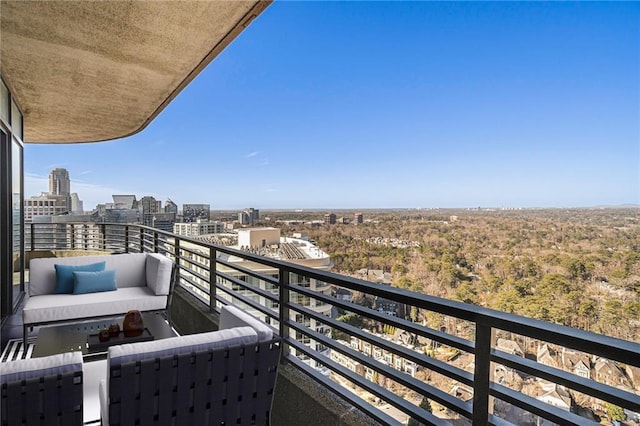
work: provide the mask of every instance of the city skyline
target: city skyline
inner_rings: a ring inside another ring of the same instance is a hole
[[[141,133],[125,139],[94,144],[60,145],[30,145],[25,146],[25,198],[47,190],[49,170],[60,166],[69,170],[72,192],[77,192],[88,210],[118,194],[149,195],[181,204],[208,203],[214,209],[236,210],[252,205],[260,209],[333,209],[467,207],[583,207],[602,205],[636,204],[640,201],[639,92],[637,36],[639,32],[640,5],[636,3],[493,3],[349,2],[345,3],[275,2]]]

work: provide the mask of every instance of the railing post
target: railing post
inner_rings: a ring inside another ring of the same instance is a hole
[[[35,225],[32,221],[32,223],[30,223],[30,242],[31,246],[30,250],[33,251],[35,250]]]
[[[99,229],[99,233],[100,231],[102,241],[101,245],[101,249],[104,251],[106,251],[107,245],[106,228],[106,224],[100,224]]]
[[[174,238],[174,259],[176,271],[175,278],[174,287],[175,289],[175,285],[179,285],[180,281],[180,276],[181,272],[180,267],[180,242],[179,238]]]
[[[153,242],[154,246],[154,253],[159,253],[159,236],[158,232],[154,232],[154,238]]]
[[[70,247],[71,250],[75,250],[75,228],[74,224],[68,224],[71,226],[70,235],[71,242]]]
[[[290,350],[286,341],[289,337],[290,329],[289,324],[290,318],[289,301],[290,303],[289,292],[289,271],[280,266],[279,271],[279,333],[283,343],[282,346],[282,352],[281,361],[284,361],[288,357]]]
[[[140,228],[138,228],[139,230],[139,251],[140,253],[144,253],[145,252],[144,237],[146,231],[144,229]]]
[[[493,402],[493,398],[489,398],[489,388],[491,375],[491,363],[490,354],[495,332],[492,327],[477,322],[475,333],[475,363],[474,378],[473,401],[473,419],[472,424],[475,426],[483,426],[488,424],[488,414],[493,412],[493,407],[489,407]]]
[[[124,246],[125,253],[129,253],[129,229],[128,225],[124,225],[125,227],[125,239],[124,243],[125,247]]]
[[[209,298],[209,309],[211,313],[215,312],[216,305],[217,299],[217,274],[216,251],[213,247],[209,247]]]

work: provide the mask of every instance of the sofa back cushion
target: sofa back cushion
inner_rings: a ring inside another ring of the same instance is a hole
[[[147,254],[143,253],[133,253],[127,254],[92,256],[64,257],[31,259],[29,266],[29,295],[33,296],[45,294],[53,294],[56,286],[56,276],[54,264],[67,265],[83,265],[105,261],[105,269],[116,269],[116,283],[119,288],[142,286],[146,286],[146,260]]]
[[[164,255],[152,253],[154,254],[148,254],[146,258],[146,281],[148,286],[154,291],[155,295],[168,295],[170,291],[170,287],[172,276],[171,277],[173,262]]]

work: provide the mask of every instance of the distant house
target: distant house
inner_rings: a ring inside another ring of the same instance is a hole
[[[569,351],[563,348],[561,354],[562,365],[564,370],[585,378],[590,379],[591,377],[591,363],[590,359],[588,355]]]
[[[514,355],[518,356],[523,357],[525,356],[524,352],[518,343],[513,340],[501,338],[498,338],[496,344],[496,349]]]
[[[348,302],[352,302],[353,298],[353,294],[350,290],[340,287],[336,287],[334,291],[334,297],[342,301]]]
[[[623,370],[615,363],[605,358],[599,358],[595,361],[594,370],[595,380],[611,386],[625,386],[630,387],[629,381]]]
[[[560,368],[560,365],[557,360],[555,356],[556,352],[546,344],[542,344],[544,345],[538,347],[537,354],[537,362],[548,366],[556,368]]]
[[[570,394],[562,387],[554,384],[552,389],[543,394],[536,397],[536,399],[543,402],[561,409],[568,411],[573,411],[574,405],[573,401]]]
[[[640,367],[631,366],[627,365],[625,368],[625,373],[626,371],[627,376],[631,381],[632,386],[636,391],[640,391]]]

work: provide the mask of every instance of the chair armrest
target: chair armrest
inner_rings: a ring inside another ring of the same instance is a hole
[[[226,305],[221,308],[219,326],[219,330],[227,329],[237,327],[249,326],[253,328],[258,335],[258,340],[261,341],[271,340],[273,336],[273,330],[266,324],[249,314],[233,305]]]

